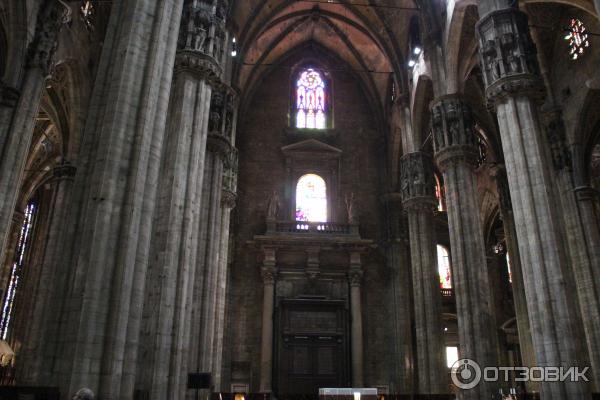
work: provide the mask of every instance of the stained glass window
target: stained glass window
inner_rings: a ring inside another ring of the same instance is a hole
[[[327,203],[326,186],[325,182],[320,176],[313,174],[308,174],[301,177],[297,183],[296,192],[296,212],[295,216],[297,221],[327,222]]]
[[[438,245],[437,248],[438,266],[440,281],[440,288],[445,289],[450,289],[452,288],[450,264],[448,251],[444,246]]]
[[[4,300],[0,321],[0,334],[2,339],[6,340],[13,310],[13,305],[17,289],[22,275],[22,271],[24,266],[26,253],[31,240],[33,225],[37,208],[37,204],[32,201],[27,206],[25,210],[25,216],[20,233],[14,260],[12,266],[8,286]]]
[[[296,84],[296,128],[326,129],[326,102],[325,83],[320,73],[312,68],[308,68],[300,73]]]
[[[455,362],[459,360],[458,347],[451,346],[447,346],[449,347],[446,347],[446,355],[447,367],[451,369]]]
[[[564,38],[568,41],[569,50],[569,54],[574,61],[584,55],[585,49],[589,47],[589,41],[587,31],[584,25],[579,19],[574,18],[570,20],[569,27],[566,29],[567,33]]]

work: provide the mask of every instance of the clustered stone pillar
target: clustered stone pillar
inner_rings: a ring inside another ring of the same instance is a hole
[[[362,307],[361,284],[363,273],[361,265],[361,252],[350,252],[350,265],[348,274],[350,290],[351,333],[351,348],[352,370],[352,385],[359,388],[364,386],[364,361],[363,335],[362,312]]]
[[[542,118],[547,141],[549,142],[552,161],[556,174],[556,189],[558,190],[564,226],[564,230],[569,251],[569,259],[573,270],[581,314],[586,338],[588,354],[592,368],[593,382],[600,391],[600,269],[600,233],[594,209],[593,199],[594,189],[584,184],[583,169],[579,167],[584,164],[582,152],[579,146],[575,145],[569,148],[567,144],[565,124],[560,110],[555,108],[545,112]]]
[[[261,351],[260,378],[260,385],[259,389],[261,393],[272,393],[273,355],[273,321],[276,269],[276,250],[273,248],[265,248],[263,251],[264,260],[261,268],[261,273],[263,280],[263,297],[262,320]]]
[[[433,211],[436,207],[434,168],[432,156],[423,152],[413,152],[403,156],[401,160],[401,191],[404,208],[408,215],[409,224],[415,325],[416,327],[418,392],[422,394],[438,394],[445,393],[447,376],[444,363],[444,343],[441,322],[442,313],[437,260]]]
[[[137,369],[138,348],[144,300],[144,289],[149,259],[153,219],[170,92],[183,0],[129,0],[115,3],[112,8],[84,134],[79,165],[73,188],[73,200],[68,212],[66,237],[62,261],[68,270],[67,284],[61,298],[67,298],[62,315],[52,316],[60,324],[57,336],[60,341],[52,359],[53,386],[58,386],[65,395],[71,394],[83,387],[89,387],[102,399],[132,399]],[[135,24],[130,20],[136,14]]]
[[[50,74],[53,64],[54,53],[57,47],[57,40],[60,30],[70,19],[70,10],[67,5],[57,0],[45,0],[41,6],[38,14],[35,35],[29,46],[24,77],[19,91],[2,84],[1,92],[0,135],[0,259],[5,255],[7,248],[11,217],[14,210],[21,178],[32,138],[45,80]]]
[[[489,294],[489,284],[483,234],[478,209],[476,181],[474,170],[477,158],[472,116],[469,106],[457,95],[448,95],[436,99],[432,105],[432,125],[435,160],[444,177],[452,254],[453,282],[455,288],[461,357],[473,360],[483,367],[495,365],[496,333],[493,324]],[[494,391],[494,384],[483,382],[473,389],[461,391],[465,399],[488,399]]]
[[[57,341],[54,316],[60,315],[61,305],[60,296],[64,294],[68,274],[67,263],[62,262],[63,255],[62,250],[66,234],[66,221],[69,208],[73,183],[76,172],[76,168],[68,162],[64,162],[52,171],[53,178],[50,182],[54,187],[49,219],[45,251],[40,264],[40,283],[37,293],[37,299],[32,313],[29,317],[28,332],[28,339],[25,344],[22,362],[18,364],[20,370],[17,376],[25,383],[33,385],[42,383],[50,385],[51,378],[50,373],[52,369],[49,363]]]
[[[527,367],[531,367],[536,366],[533,345],[531,328],[529,322],[528,310],[521,261],[519,251],[514,218],[505,168],[500,166],[493,172],[498,190],[500,203],[500,209],[507,251],[509,257],[512,281],[512,291],[518,332],[520,352],[523,365]],[[537,382],[525,382],[529,391],[534,390],[538,391]]]
[[[189,335],[195,330],[189,325],[193,322],[192,315],[196,275],[204,273],[204,264],[198,261],[200,243],[199,238],[199,228],[209,223],[204,218],[205,199],[202,195],[205,176],[206,159],[210,160],[212,156],[206,156],[213,87],[217,85],[222,73],[220,62],[215,58],[214,47],[224,45],[214,42],[208,43],[199,32],[206,29],[217,30],[224,28],[215,4],[189,0],[185,2],[179,37],[167,127],[167,135],[161,169],[160,185],[161,189],[154,217],[150,261],[147,277],[142,335],[142,351],[140,359],[140,386],[149,392],[150,398],[186,398],[186,377],[189,370],[189,344],[197,340]]]
[[[537,63],[535,47],[529,33],[527,16],[508,0],[482,0],[479,5],[481,19],[476,26],[479,39],[479,50],[487,96],[496,108],[506,165],[524,279],[528,310],[537,365],[564,367],[583,366],[579,341],[579,319],[575,296],[568,292],[570,279],[559,235],[559,227],[551,196],[552,183],[548,173],[550,166],[546,157],[536,101],[542,87]],[[589,398],[589,387],[583,382],[541,382],[542,399]]]

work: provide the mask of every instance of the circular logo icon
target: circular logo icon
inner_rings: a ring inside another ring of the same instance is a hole
[[[452,365],[451,372],[451,378],[453,383],[459,388],[465,390],[471,389],[478,385],[482,376],[482,372],[480,366],[474,361],[470,359],[459,359]]]

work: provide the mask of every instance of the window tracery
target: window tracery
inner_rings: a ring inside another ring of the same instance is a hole
[[[579,19],[572,18],[567,29],[567,33],[564,38],[568,42],[569,50],[569,54],[572,60],[576,60],[584,55],[585,51],[590,45],[586,27],[583,24]]]
[[[296,128],[319,129],[325,129],[327,116],[326,113],[328,98],[326,98],[326,84],[320,72],[312,68],[308,68],[300,72],[296,81],[295,96],[296,109],[295,112],[295,124]]]

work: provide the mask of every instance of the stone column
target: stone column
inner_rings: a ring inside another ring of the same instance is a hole
[[[472,359],[481,366],[495,365],[495,350],[497,346],[496,328],[492,325],[494,320],[491,309],[485,247],[478,206],[475,170],[477,155],[472,117],[468,105],[455,94],[436,99],[432,105],[432,128],[436,162],[444,177],[450,236],[454,286],[456,299],[460,348],[460,357]],[[461,391],[465,399],[488,399],[494,393],[494,384],[482,383],[472,389]]]
[[[144,297],[153,221],[167,113],[183,0],[129,0],[113,4],[83,137],[78,170],[73,189],[73,209],[68,218],[70,223],[64,259],[69,266],[68,286],[63,296],[68,298],[60,328],[61,352],[54,366],[54,385],[60,385],[61,393],[72,394],[82,387],[90,387],[100,399],[133,399]]]
[[[61,245],[65,239],[66,231],[66,221],[70,203],[72,187],[76,171],[74,166],[66,162],[54,168],[53,177],[54,192],[48,222],[48,230],[43,258],[40,264],[40,283],[33,311],[28,320],[28,337],[22,352],[22,359],[19,366],[19,377],[22,382],[32,385],[39,384],[45,384],[50,385],[50,375],[51,367],[49,360],[56,356],[56,331],[53,326],[53,319],[60,315],[61,304],[60,296],[64,294],[68,272],[62,259]]]
[[[596,8],[597,17],[600,18],[600,0],[594,0],[595,10]]]
[[[186,1],[179,36],[178,49],[175,61],[175,70],[167,126],[167,134],[161,170],[160,184],[161,188],[154,217],[150,260],[146,282],[145,306],[141,341],[143,350],[140,360],[141,387],[148,391],[151,399],[185,398],[188,367],[188,352],[191,331],[189,325],[192,318],[194,283],[199,265],[197,261],[199,243],[198,238],[198,224],[209,223],[201,218],[201,211],[204,206],[202,195],[212,90],[222,73],[221,67],[205,45],[196,39],[196,31],[217,25],[214,29],[220,29],[219,19],[215,15],[215,6],[201,1]]]
[[[447,391],[447,374],[444,361],[444,343],[441,322],[442,313],[438,271],[434,221],[433,213],[436,207],[434,168],[432,156],[423,152],[412,152],[404,155],[401,160],[401,190],[403,206],[407,213],[409,222],[414,312],[417,349],[417,358],[418,394],[441,394]]]
[[[362,307],[361,284],[363,274],[361,264],[361,252],[350,252],[350,265],[348,274],[350,290],[351,334],[351,349],[352,371],[352,383],[353,387],[360,388],[364,386],[364,364],[363,359],[364,355],[363,340]]]
[[[263,300],[262,323],[261,350],[260,379],[259,393],[272,393],[273,355],[273,318],[275,289],[274,291],[276,272],[276,253],[274,248],[265,248],[263,264],[261,270],[263,281]]]
[[[58,35],[61,29],[70,19],[70,8],[64,3],[57,0],[45,0],[38,14],[35,35],[29,46],[24,76],[20,92],[3,84],[0,88],[1,101],[0,105],[3,109],[0,124],[0,260],[5,256],[9,233],[11,217],[14,210],[22,175],[33,134],[35,124],[45,80],[51,73]],[[6,106],[13,111],[8,119],[9,113],[3,111]]]
[[[536,365],[532,339],[532,335],[527,308],[527,302],[524,281],[513,212],[508,183],[505,170],[501,167],[493,172],[499,194],[500,202],[500,210],[503,226],[507,251],[509,256],[512,279],[512,291],[517,324],[520,350],[523,366],[532,367]],[[537,383],[533,382],[525,382],[529,391],[539,391]]]
[[[212,368],[213,374],[214,391],[218,392],[223,390],[222,383],[222,368],[224,336],[226,319],[226,310],[229,272],[230,222],[231,214],[232,210],[235,206],[237,185],[237,152],[232,150],[225,167],[225,172],[223,178],[223,186],[221,216],[221,231],[219,257],[219,264],[217,278],[217,297],[215,315],[216,320],[215,325],[213,360]]]
[[[479,39],[479,50],[487,96],[496,109],[506,165],[525,287],[530,322],[537,366],[582,366],[581,350],[579,342],[579,319],[575,295],[568,293],[570,279],[560,238],[558,222],[551,195],[550,167],[545,153],[536,100],[542,88],[534,45],[529,34],[527,16],[507,0],[483,0],[479,5],[481,18],[476,27]],[[581,382],[541,382],[541,391],[543,399],[589,398],[589,386]]]
[[[570,263],[572,267],[587,344],[587,352],[592,368],[591,373],[596,390],[600,390],[600,269],[600,233],[594,209],[593,198],[593,189],[584,184],[584,169],[583,150],[577,145],[567,146],[566,130],[561,111],[555,108],[545,112],[542,118],[547,139],[550,145],[551,156],[556,175],[556,186],[559,196]]]

